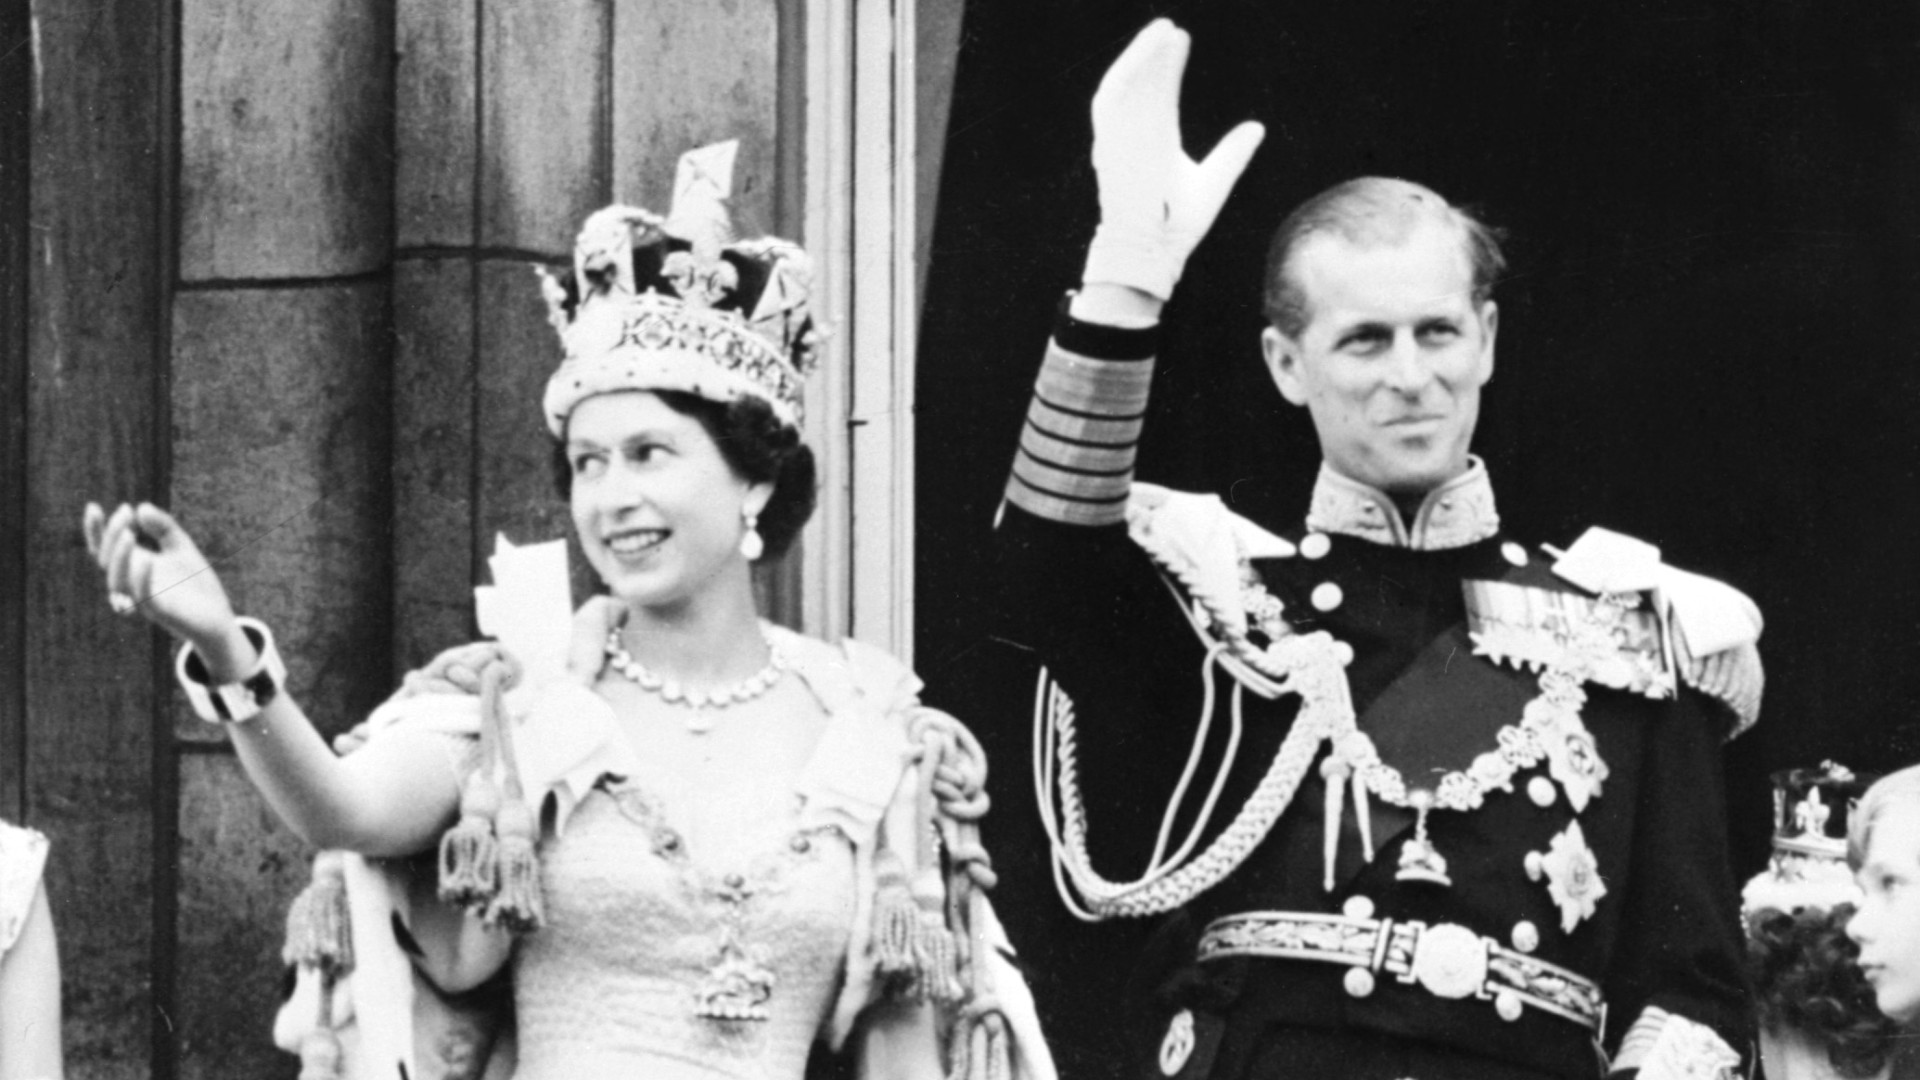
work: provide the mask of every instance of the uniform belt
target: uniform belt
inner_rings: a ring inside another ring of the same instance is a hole
[[[1325,962],[1350,966],[1346,984],[1348,992],[1363,998],[1373,990],[1373,976],[1385,971],[1404,984],[1416,984],[1439,998],[1493,1000],[1502,1019],[1517,1020],[1527,1006],[1573,1021],[1598,1036],[1604,1026],[1605,1001],[1598,984],[1572,971],[1509,948],[1457,924],[1365,918],[1323,913],[1266,911],[1240,913],[1216,918],[1202,934],[1197,951],[1199,961],[1245,956]]]

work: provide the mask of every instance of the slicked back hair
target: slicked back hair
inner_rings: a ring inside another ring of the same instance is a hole
[[[1289,339],[1297,339],[1311,320],[1309,300],[1292,264],[1300,248],[1315,235],[1333,235],[1362,248],[1402,243],[1422,221],[1435,220],[1457,227],[1471,265],[1474,306],[1485,303],[1506,267],[1501,232],[1422,185],[1395,178],[1362,177],[1340,183],[1304,201],[1285,218],[1272,236],[1266,264],[1264,307],[1269,323]]]

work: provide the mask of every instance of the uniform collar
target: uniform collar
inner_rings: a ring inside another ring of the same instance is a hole
[[[1375,488],[1343,476],[1323,461],[1306,521],[1308,530],[1352,536],[1382,545],[1425,550],[1442,550],[1466,546],[1497,534],[1500,522],[1489,477],[1482,460],[1471,455],[1467,471],[1427,493],[1409,528],[1391,497]]]

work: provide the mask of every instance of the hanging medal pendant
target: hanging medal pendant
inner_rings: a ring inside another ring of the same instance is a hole
[[[1416,812],[1415,835],[1402,846],[1396,881],[1423,881],[1450,888],[1452,882],[1447,873],[1447,863],[1430,840],[1428,833],[1428,817],[1433,805],[1433,793],[1424,789],[1417,789],[1409,794],[1408,803]]]
[[[727,905],[721,947],[696,993],[696,1014],[702,1018],[725,1021],[763,1021],[771,1018],[767,1007],[777,980],[775,974],[741,944],[741,924],[744,918],[744,904],[754,894],[741,874],[729,874],[719,892],[719,898]]]
[[[705,1019],[727,1021],[764,1021],[771,1018],[767,1005],[771,998],[775,981],[774,973],[748,956],[731,939],[723,948],[721,955],[709,969],[696,996],[696,1014]]]

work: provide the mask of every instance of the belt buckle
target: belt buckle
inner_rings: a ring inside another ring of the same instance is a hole
[[[1447,999],[1485,997],[1489,963],[1486,943],[1480,936],[1459,924],[1445,923],[1422,928],[1414,944],[1408,973],[1402,981],[1415,981],[1433,995]]]

